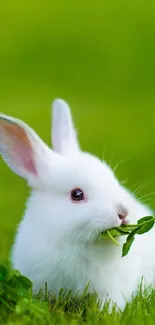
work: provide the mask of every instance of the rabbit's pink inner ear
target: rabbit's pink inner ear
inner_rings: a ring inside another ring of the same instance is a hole
[[[37,172],[34,157],[34,153],[32,145],[30,140],[26,132],[23,127],[11,121],[5,119],[1,119],[0,122],[0,129],[2,129],[4,133],[4,140],[3,147],[5,148],[5,152],[8,152],[8,155],[11,159],[13,164],[17,165],[21,168],[36,175],[37,175]]]

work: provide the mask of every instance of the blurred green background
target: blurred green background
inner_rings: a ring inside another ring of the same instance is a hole
[[[124,160],[118,167],[117,174],[120,180],[126,180],[126,186],[133,191],[140,185],[139,197],[146,195],[143,199],[154,208],[155,196],[155,126],[155,1],[94,1],[54,1],[34,2],[28,1],[0,2],[0,111],[19,118],[30,124],[50,146],[51,106],[52,101],[58,97],[64,98],[70,104],[79,133],[79,138],[83,149],[88,150],[103,158],[103,151],[105,159],[114,168],[117,163]],[[29,194],[25,181],[12,173],[1,159],[0,164],[0,258],[7,258],[16,227],[23,213],[25,198]],[[145,181],[146,187],[142,187]]]

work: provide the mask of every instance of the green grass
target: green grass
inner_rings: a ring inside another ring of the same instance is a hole
[[[33,127],[47,143],[51,146],[50,135],[50,108],[52,100],[57,97],[62,97],[70,103],[77,127],[82,148],[103,158],[103,153],[106,160],[114,168],[117,163],[124,161],[117,167],[117,176],[122,181],[126,180],[126,186],[133,191],[140,185],[137,196],[154,208],[155,196],[154,192],[155,186],[155,65],[154,61],[155,53],[155,4],[151,1],[143,2],[131,0],[130,2],[118,1],[81,1],[76,2],[68,1],[21,2],[17,1],[2,2],[0,10],[0,111],[22,119]],[[28,190],[25,181],[13,174],[1,159],[0,162],[0,260],[8,259],[16,228],[23,214],[25,200],[28,194]],[[111,316],[106,313],[100,314],[95,306],[90,308],[80,307],[64,314],[64,303],[52,307],[51,324],[72,324],[81,323],[86,320],[90,324],[135,324],[152,324],[155,312],[154,303],[154,291],[145,299],[140,296],[133,303],[123,316],[115,313]],[[8,320],[3,321],[8,325],[25,323],[38,324],[39,321],[29,316],[8,314]]]
[[[155,302],[155,291],[150,288],[148,288],[142,291],[142,285],[140,285],[136,296],[134,296],[131,302],[127,304],[125,310],[122,312],[117,310],[115,304],[109,313],[109,301],[107,301],[102,309],[100,307],[100,303],[97,294],[90,295],[88,292],[87,287],[84,293],[73,298],[70,291],[66,292],[61,290],[58,298],[54,300],[54,297],[48,295],[47,287],[45,285],[45,293],[40,292],[37,297],[32,297],[32,283],[18,272],[14,271],[2,264],[0,266],[0,300],[1,320],[1,324],[20,324],[22,318],[22,324],[72,324],[114,324],[119,325],[132,324],[136,324],[140,322],[140,324],[154,324],[155,310],[154,306]]]

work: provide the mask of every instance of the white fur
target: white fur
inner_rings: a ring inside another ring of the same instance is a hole
[[[78,291],[82,293],[88,282],[90,283],[89,292],[97,291],[103,304],[108,296],[123,310],[126,300],[131,299],[132,293],[135,292],[143,275],[147,284],[153,284],[154,279],[155,261],[152,251],[155,247],[155,227],[145,235],[137,236],[127,257],[121,257],[122,247],[125,238],[120,237],[120,247],[116,247],[110,240],[100,244],[95,244],[94,239],[102,231],[121,224],[118,214],[118,210],[121,205],[128,210],[128,219],[130,223],[134,223],[142,216],[152,215],[152,211],[137,201],[131,193],[120,185],[113,172],[106,164],[92,155],[81,151],[79,147],[69,108],[63,101],[57,100],[54,104],[53,113],[53,131],[54,151],[45,146],[43,155],[36,155],[34,161],[37,168],[37,176],[32,175],[25,171],[22,176],[27,178],[33,190],[27,203],[24,216],[18,228],[11,256],[13,267],[19,270],[33,281],[34,292],[38,292],[47,280],[48,288],[52,293],[57,294],[61,288],[73,290],[73,294]],[[74,203],[69,198],[71,189],[79,187],[85,191],[87,198],[86,202]],[[0,126],[0,148],[5,146],[5,152],[1,151],[3,158],[10,153],[7,142],[3,143],[7,137],[2,136],[3,131]],[[18,120],[10,119],[17,124],[23,125],[34,147],[33,137],[31,136],[32,130]],[[11,165],[7,162],[17,172],[19,167],[16,161],[11,157]],[[34,137],[38,148],[43,146],[38,137]],[[10,117],[5,116],[9,123]]]

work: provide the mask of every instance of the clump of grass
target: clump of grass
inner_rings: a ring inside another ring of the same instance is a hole
[[[48,311],[47,304],[43,303],[38,300],[33,298],[32,291],[32,283],[29,279],[24,276],[17,270],[12,270],[9,265],[9,263],[4,262],[0,264],[0,320],[0,324],[7,319],[20,319],[21,316],[28,320],[32,318],[36,321],[43,320],[48,318]]]
[[[111,302],[107,300],[101,311],[100,302],[97,294],[90,294],[88,290],[89,288],[89,283],[82,295],[77,294],[77,295],[73,297],[72,292],[61,289],[57,298],[48,293],[47,284],[44,292],[39,292],[37,296],[34,297],[32,293],[32,285],[31,281],[22,275],[16,270],[12,270],[7,263],[2,263],[0,266],[0,325],[7,325],[65,325],[101,325],[99,324],[108,325],[131,325],[144,324],[153,325],[155,317],[155,291],[150,287],[145,289],[141,282],[136,294],[134,295],[131,302],[127,302],[126,309],[122,312],[118,310],[117,306],[113,305],[111,312],[109,312],[109,305]]]

